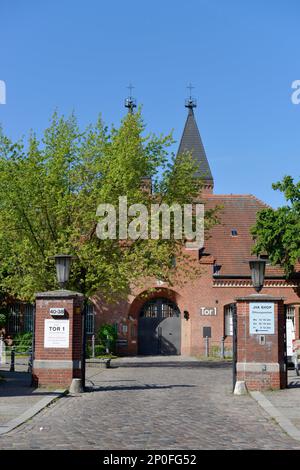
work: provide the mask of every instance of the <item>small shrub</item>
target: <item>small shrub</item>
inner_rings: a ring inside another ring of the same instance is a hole
[[[4,313],[0,313],[0,328],[2,328],[6,326],[7,321],[7,317]]]
[[[32,341],[33,337],[32,333],[28,332],[26,333],[21,333],[17,334],[14,338],[14,345],[17,351],[20,352],[28,352],[28,351],[32,346]]]
[[[212,348],[211,349],[210,352],[211,356],[215,357],[219,357],[220,355],[220,347],[215,345],[214,345],[210,347]]]
[[[95,345],[95,357],[100,356],[102,356],[106,351],[106,347],[104,345],[100,344],[101,345]]]
[[[97,342],[104,348],[104,352],[105,352],[107,348],[109,351],[113,350],[114,352],[117,338],[117,332],[115,326],[114,326],[110,324],[103,324],[100,328],[97,333]]]
[[[101,356],[106,353],[106,349],[105,345],[101,344],[97,344],[96,343],[94,353],[95,351],[95,357],[100,356]],[[86,348],[86,357],[87,359],[92,358],[92,347],[89,343]]]
[[[88,359],[92,357],[92,349],[90,345],[88,344],[86,344],[86,359]]]
[[[8,321],[8,316],[9,314],[8,310],[6,306],[0,306],[0,328],[6,328]]]

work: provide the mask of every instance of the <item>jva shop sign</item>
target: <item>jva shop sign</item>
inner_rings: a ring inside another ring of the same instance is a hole
[[[250,305],[249,326],[250,330],[250,334],[274,334],[275,331],[274,326],[274,303],[262,302],[251,302]]]
[[[44,348],[69,348],[69,320],[59,320],[45,319],[44,340]]]

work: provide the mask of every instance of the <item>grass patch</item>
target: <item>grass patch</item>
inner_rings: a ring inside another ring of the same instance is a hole
[[[22,359],[29,358],[29,354],[15,354],[15,358],[17,359],[18,358]],[[11,358],[11,354],[9,351],[7,354],[6,352],[6,357],[9,358]]]
[[[102,355],[96,355],[95,358],[100,359],[117,359],[118,357],[118,356],[111,354],[106,354]],[[89,358],[92,359],[94,358]]]
[[[208,356],[208,357],[201,355],[197,355],[195,356],[194,356],[197,360],[205,362],[232,362],[232,358],[231,357],[227,357],[223,358],[215,356]]]
[[[95,355],[95,357],[91,357],[91,356],[86,358],[86,361],[92,361],[96,359],[104,359],[102,360],[111,359],[118,359],[118,356],[115,355],[111,353],[109,354],[103,354]]]

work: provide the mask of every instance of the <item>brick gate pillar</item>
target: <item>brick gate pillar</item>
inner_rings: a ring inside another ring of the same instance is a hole
[[[244,381],[249,390],[256,390],[279,389],[287,387],[287,374],[285,346],[285,319],[283,298],[258,294],[254,294],[247,297],[239,297],[235,299],[237,303],[237,362],[236,366],[237,374],[237,381]]]
[[[84,298],[82,294],[71,291],[64,290],[45,292],[36,294],[35,330],[33,372],[33,382],[35,386],[44,387],[54,387],[69,388],[73,378],[82,378],[82,370],[81,366],[82,354],[82,320],[83,302]]]

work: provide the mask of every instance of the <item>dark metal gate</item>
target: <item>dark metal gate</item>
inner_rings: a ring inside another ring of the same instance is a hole
[[[181,347],[181,319],[179,309],[175,303],[165,298],[157,298],[149,301],[144,305],[140,315],[138,327],[138,352],[142,355],[157,355],[161,354],[168,355],[179,355]]]

